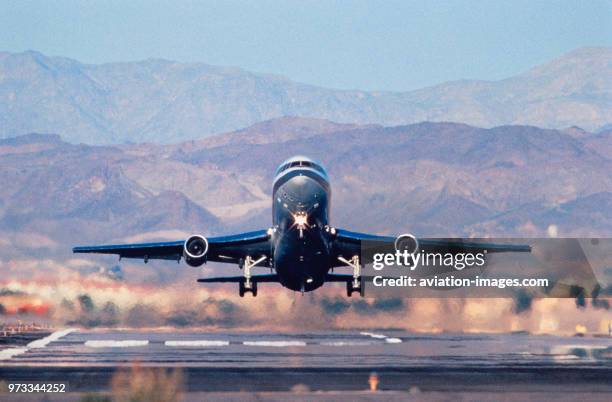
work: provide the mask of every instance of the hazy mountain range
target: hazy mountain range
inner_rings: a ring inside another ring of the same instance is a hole
[[[563,128],[576,125],[593,132],[612,121],[612,48],[582,48],[519,75],[498,81],[457,81],[408,92],[376,92],[328,89],[295,82],[280,76],[252,73],[239,68],[183,63],[157,59],[135,62],[92,65],[61,57],[49,57],[37,52],[0,53],[0,139],[30,132],[60,133],[65,140],[74,143],[104,144],[134,142],[170,143],[198,138],[247,126],[262,121],[283,116],[298,116],[361,124],[374,123],[390,126],[426,121],[454,121],[484,127],[512,124],[525,124],[551,128]]]
[[[322,161],[328,168],[332,184],[332,223],[339,227],[390,234],[409,231],[422,235],[483,235],[542,236],[555,224],[560,235],[610,235],[612,231],[612,162],[611,158],[612,130],[595,134],[576,129],[561,131],[525,126],[505,126],[487,129],[452,123],[425,123],[393,127],[348,125],[304,118],[281,118],[222,135],[171,145],[145,145],[99,146],[68,144],[55,135],[33,134],[0,141],[0,246],[4,256],[50,250],[66,255],[74,243],[144,240],[181,237],[192,232],[217,235],[236,230],[267,228],[271,223],[270,196],[274,167],[292,154],[307,154]]]

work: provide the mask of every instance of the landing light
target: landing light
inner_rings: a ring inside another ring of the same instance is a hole
[[[303,231],[309,226],[308,223],[308,217],[306,213],[304,212],[298,212],[292,214],[294,221],[293,227],[294,226],[296,226],[300,233],[300,238],[304,237],[303,236]]]
[[[305,213],[301,212],[293,215],[294,220],[294,224],[299,227],[306,227],[308,223],[307,222],[307,216]]]

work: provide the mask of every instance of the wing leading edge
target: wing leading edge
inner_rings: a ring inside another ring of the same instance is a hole
[[[209,247],[206,256],[207,261],[231,263],[238,263],[248,255],[257,256],[266,256],[266,261],[260,265],[269,264],[271,253],[270,236],[266,230],[261,230],[233,235],[207,238]],[[185,240],[180,241],[126,244],[87,246],[73,247],[73,253],[92,253],[117,255],[121,258],[135,258],[142,259],[146,262],[150,259],[175,260],[179,261],[183,256],[183,251]]]

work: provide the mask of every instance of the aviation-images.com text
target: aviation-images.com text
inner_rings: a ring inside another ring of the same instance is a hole
[[[407,268],[414,272],[417,267],[446,268],[454,269],[458,272],[466,268],[483,268],[486,264],[486,251],[475,253],[432,253],[421,250],[412,254],[406,250],[397,250],[393,253],[376,253],[372,255],[372,268],[377,271],[390,267],[403,269]],[[472,278],[457,278],[452,275],[414,278],[410,276],[384,277],[379,275],[373,277],[372,282],[375,287],[430,287],[445,288],[468,287],[479,287],[503,289],[509,287],[546,287],[550,284],[548,278],[529,278],[525,279],[511,278],[483,278],[477,275]],[[424,271],[419,274],[426,274]]]

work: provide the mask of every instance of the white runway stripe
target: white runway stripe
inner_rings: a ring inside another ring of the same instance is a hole
[[[66,329],[54,332],[46,337],[28,343],[27,348],[31,349],[42,348],[47,346],[50,342],[56,341],[65,336],[78,330],[71,328],[70,329]]]
[[[149,341],[147,340],[119,340],[121,341],[115,340],[90,340],[86,341],[84,345],[88,347],[99,348],[127,347],[139,347],[148,345]]]
[[[365,346],[375,344],[375,342],[371,341],[331,341],[327,342],[321,342],[320,345],[325,346]]]
[[[277,347],[306,346],[306,342],[300,341],[244,341],[242,345],[251,346]]]
[[[0,350],[0,360],[9,360],[14,357],[26,353],[30,349],[37,349],[46,347],[50,343],[59,339],[69,334],[78,330],[70,328],[71,329],[66,329],[57,331],[43,338],[28,343],[25,347],[11,348]]]
[[[387,338],[387,336],[382,334],[378,334],[369,332],[360,332],[361,335],[368,336],[377,339],[383,339]]]
[[[165,341],[165,346],[176,347],[207,347],[226,346],[230,344],[230,341],[218,340],[202,340],[182,341],[178,340],[176,341]]]
[[[0,350],[0,360],[9,360],[15,356],[25,353],[29,349],[25,348],[7,348],[9,349]]]
[[[391,338],[383,334],[379,334],[370,332],[360,332],[361,335],[366,336],[377,339],[384,339],[386,343],[402,343],[402,340],[398,338]]]

